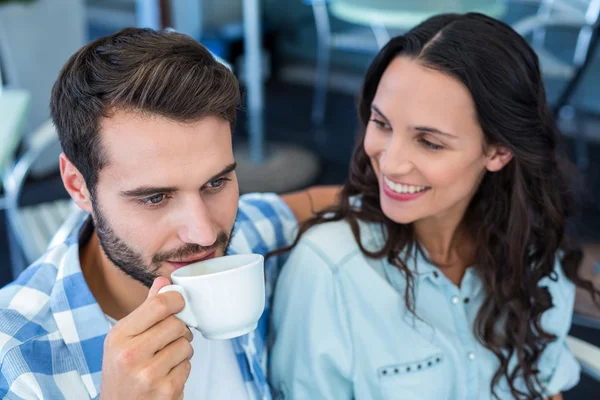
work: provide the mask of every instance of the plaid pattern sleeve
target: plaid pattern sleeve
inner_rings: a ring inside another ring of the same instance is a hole
[[[61,399],[74,400],[95,399],[99,397],[104,339],[110,328],[108,321],[86,284],[79,261],[79,231],[64,243],[50,250],[39,260],[28,268],[13,282],[0,290],[0,399]],[[287,205],[276,194],[253,194],[241,196],[238,216],[230,248],[231,253],[265,253],[290,243],[296,228],[296,220]],[[266,377],[266,342],[269,308],[269,301],[256,331],[231,341],[250,399],[271,399]],[[273,284],[281,264],[281,259],[272,258],[265,265],[267,280],[267,300],[270,300]]]
[[[108,327],[105,317],[83,280],[78,258],[78,247],[76,241],[70,241],[53,249],[26,270],[13,282],[0,290],[0,396],[5,399],[93,399],[99,395],[103,343]]]
[[[241,197],[234,233],[229,250],[229,254],[256,253],[265,255],[269,252],[288,245],[292,242],[297,230],[297,222],[294,215],[283,200],[275,194],[248,194]],[[237,356],[244,379],[253,399],[271,399],[270,390],[266,379],[267,373],[267,340],[269,323],[270,305],[274,284],[283,263],[282,255],[268,259],[265,264],[266,284],[266,308],[259,322],[257,330],[239,338],[233,339],[232,343]]]

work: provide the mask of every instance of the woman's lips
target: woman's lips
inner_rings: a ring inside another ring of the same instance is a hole
[[[430,190],[430,188],[424,188],[424,189],[414,193],[400,193],[392,189],[388,184],[385,178],[382,183],[384,193],[388,197],[395,200],[400,201],[409,201],[414,200],[422,196]]]

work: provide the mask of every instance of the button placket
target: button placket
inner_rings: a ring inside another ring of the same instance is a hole
[[[468,398],[476,398],[477,384],[478,364],[476,361],[476,355],[474,351],[476,347],[476,340],[473,336],[472,328],[469,316],[471,308],[470,303],[473,302],[472,294],[470,284],[463,285],[459,288],[449,282],[445,286],[448,305],[460,344],[464,359],[467,363],[466,368],[466,381],[470,383],[468,391],[470,393]]]

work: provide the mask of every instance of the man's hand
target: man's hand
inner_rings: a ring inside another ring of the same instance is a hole
[[[190,359],[194,353],[191,345],[192,335],[187,326],[173,315],[184,308],[184,299],[178,292],[169,292],[157,294],[160,289],[170,283],[167,278],[156,278],[145,302],[129,315],[118,322],[111,330],[105,339],[102,372],[101,399],[107,400],[132,399],[177,399],[182,397],[184,386],[191,369]]]

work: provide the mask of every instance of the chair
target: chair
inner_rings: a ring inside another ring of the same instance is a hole
[[[600,0],[541,0],[535,15],[527,17],[513,24],[513,28],[523,36],[532,37],[532,46],[538,55],[543,74],[552,77],[563,78],[567,80],[572,79],[588,58],[593,43],[592,39],[597,32],[600,9]],[[556,53],[549,48],[546,39],[548,28],[556,28],[559,27],[574,28],[579,32],[571,60],[563,60]]]
[[[600,382],[600,348],[580,339],[568,335],[567,340],[567,345],[575,357],[582,367],[582,372]]]
[[[27,92],[22,90],[3,90],[0,81],[0,143],[3,143],[0,147],[0,173],[10,164],[15,151],[21,138],[22,131],[29,108],[31,95]],[[3,210],[6,206],[5,198],[0,195],[0,210]]]
[[[598,341],[594,339],[600,336],[600,311],[592,296],[587,291],[580,288],[576,288],[575,303],[572,324],[572,329],[571,333],[587,340],[593,340],[596,345]],[[580,339],[571,336],[567,338],[567,344],[581,365],[583,372],[600,382],[600,350],[592,345]],[[584,256],[582,263],[579,268],[578,275],[582,278],[590,281],[597,286],[600,282],[598,279],[600,276],[600,265],[598,262],[600,255],[600,244],[592,243],[588,243],[583,246]]]
[[[430,0],[408,1],[384,0],[305,0],[312,6],[317,32],[317,59],[312,116],[312,121],[315,126],[321,126],[325,119],[326,97],[329,68],[329,55],[331,49],[347,51],[375,53],[389,41],[390,37],[389,29],[403,31],[408,30],[431,16],[444,12],[451,12],[462,13],[471,11],[480,12],[498,18],[504,15],[506,8],[504,0]],[[330,16],[357,26],[358,28],[340,32],[332,32],[330,24]]]
[[[21,139],[23,127],[30,107],[31,95],[25,90],[4,89],[2,62],[2,57],[0,57],[0,143],[3,143],[0,147],[0,173],[10,164],[14,153]],[[6,207],[4,197],[0,196],[0,211]],[[2,183],[0,179],[0,191],[2,188]]]
[[[513,28],[522,35],[531,39],[531,43],[539,58],[541,70],[546,78],[556,78],[566,82],[553,107],[556,115],[563,115],[568,116],[574,113],[567,108],[573,94],[580,84],[589,67],[598,43],[600,28],[599,20],[600,14],[600,0],[542,0],[538,2],[537,13],[513,24]],[[571,57],[561,57],[556,50],[551,48],[547,40],[548,31],[553,28],[567,28],[577,30],[577,39],[572,47],[573,51]],[[582,129],[576,129],[578,134],[576,143],[577,163],[580,168],[584,169],[588,166],[587,147]]]
[[[44,202],[33,205],[22,206],[21,199],[24,185],[36,161],[43,159],[49,152],[56,153],[60,146],[57,134],[50,120],[33,133],[30,148],[11,167],[7,168],[3,176],[5,191],[5,203],[9,235],[13,277],[18,276],[24,268],[33,262],[45,252],[56,233],[59,229],[72,213],[75,207],[69,199],[62,199]]]
[[[582,372],[599,382],[600,382],[600,348],[579,338],[570,335],[567,339],[567,344],[582,368]],[[589,329],[593,332],[600,332],[600,320],[591,316],[578,313],[577,306],[574,313],[572,323],[574,327],[581,327]]]

